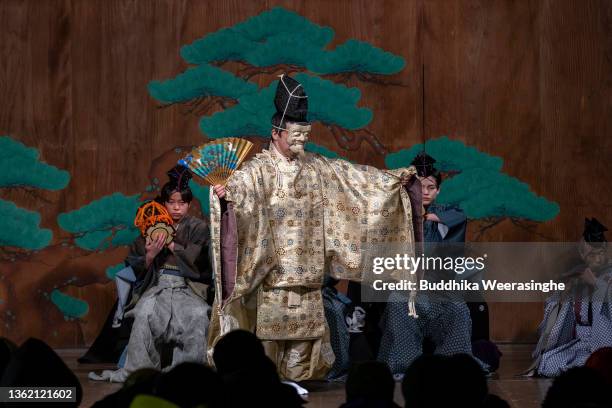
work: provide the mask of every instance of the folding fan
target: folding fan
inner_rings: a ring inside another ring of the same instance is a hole
[[[254,144],[244,138],[233,138],[224,138],[215,140],[194,148],[184,159],[179,160],[179,164],[187,167],[195,174],[202,178],[210,185],[224,185],[230,176],[244,160]]]
[[[175,232],[172,219],[165,207],[154,201],[150,201],[140,206],[134,221],[134,225],[139,228],[142,234],[145,238],[147,244],[161,234],[165,237],[165,244],[167,245],[172,242]]]

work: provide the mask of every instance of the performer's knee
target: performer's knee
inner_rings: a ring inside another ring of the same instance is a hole
[[[141,299],[136,305],[134,309],[134,320],[135,324],[140,321],[145,322],[149,321],[149,317],[153,315],[153,306],[154,302],[150,299]]]

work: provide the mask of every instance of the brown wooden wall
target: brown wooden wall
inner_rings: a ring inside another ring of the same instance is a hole
[[[556,241],[573,240],[581,233],[584,215],[595,216],[608,226],[612,225],[612,186],[610,182],[612,145],[612,2],[603,0],[494,0],[401,0],[203,1],[171,0],[1,0],[0,5],[0,135],[9,134],[29,146],[38,148],[44,161],[71,172],[70,186],[59,192],[39,191],[37,197],[21,190],[1,190],[0,196],[43,214],[42,226],[54,230],[55,245],[14,263],[0,265],[0,333],[19,341],[29,336],[43,337],[55,346],[76,346],[92,342],[114,300],[114,287],[103,274],[106,266],[119,262],[125,254],[123,248],[95,255],[56,244],[67,234],[57,228],[56,214],[78,208],[111,192],[141,193],[153,175],[162,178],[175,146],[188,146],[202,142],[197,116],[190,115],[180,106],[161,109],[145,90],[149,80],[170,78],[186,68],[178,54],[180,46],[278,5],[297,12],[316,23],[335,29],[334,45],[353,38],[365,41],[406,58],[407,68],[391,79],[403,82],[405,87],[349,81],[363,91],[362,103],[375,111],[371,128],[392,152],[430,138],[446,135],[504,159],[503,171],[528,183],[536,193],[560,204],[559,217],[538,227],[536,231]],[[491,311],[493,338],[503,341],[531,341],[542,312],[541,304],[496,304]],[[68,321],[39,293],[51,290],[60,279],[77,275],[78,280],[64,291],[89,301],[91,312],[80,322]],[[541,237],[505,222],[488,231],[485,238],[491,241],[540,241]],[[358,152],[344,153],[352,160],[382,166],[384,161],[365,143]],[[313,141],[338,151],[334,138],[319,127]],[[422,83],[426,94],[425,107],[421,102]],[[423,109],[426,120],[421,133]]]

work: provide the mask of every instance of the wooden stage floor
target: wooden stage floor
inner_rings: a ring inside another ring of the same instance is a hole
[[[539,408],[551,381],[547,379],[537,379],[516,377],[516,374],[528,367],[530,362],[530,355],[533,345],[499,345],[503,355],[500,368],[489,380],[489,391],[503,398],[514,408]],[[83,365],[77,363],[77,359],[86,350],[78,349],[57,350],[59,354],[69,366],[77,375],[83,387],[84,395],[82,407],[89,407],[98,400],[120,388],[120,384],[103,383],[91,381],[86,377],[89,371],[99,371],[103,369],[113,369],[111,365]],[[313,382],[304,384],[310,391],[307,407],[314,408],[337,408],[344,400],[344,385],[320,382]],[[403,406],[403,400],[399,383],[396,387],[396,402]]]

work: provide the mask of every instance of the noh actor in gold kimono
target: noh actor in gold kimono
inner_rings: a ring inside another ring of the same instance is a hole
[[[244,329],[254,332],[263,342],[266,353],[277,366],[281,377],[295,381],[324,378],[334,360],[324,313],[321,290],[325,273],[335,278],[362,281],[367,270],[372,270],[371,258],[384,246],[396,248],[394,252],[414,254],[414,222],[420,222],[420,206],[411,205],[409,192],[418,188],[405,188],[415,183],[415,168],[386,171],[337,159],[331,159],[304,151],[311,127],[307,120],[308,99],[300,83],[287,76],[281,76],[274,101],[277,112],[272,119],[272,139],[269,147],[244,164],[230,178],[225,186],[214,186],[211,195],[211,242],[217,294],[212,313],[209,340],[209,355],[220,338],[231,330]]]

